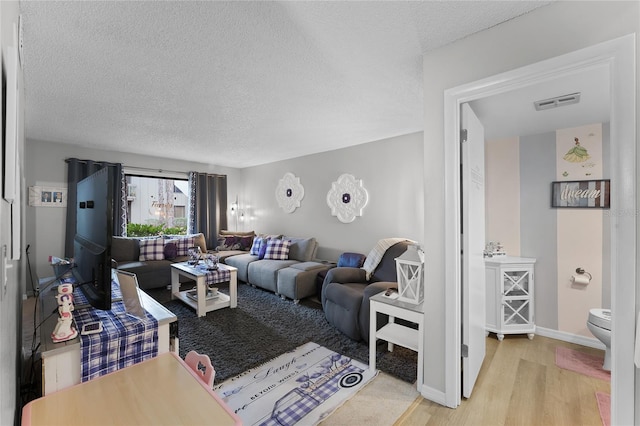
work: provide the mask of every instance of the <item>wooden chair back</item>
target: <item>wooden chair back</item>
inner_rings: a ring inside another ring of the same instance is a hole
[[[215,370],[208,355],[199,353],[195,351],[190,351],[185,358],[185,362],[196,374],[200,380],[211,388],[215,378]]]

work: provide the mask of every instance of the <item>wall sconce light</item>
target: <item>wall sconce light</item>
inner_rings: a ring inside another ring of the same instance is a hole
[[[231,204],[230,209],[231,215],[234,216],[235,224],[235,230],[238,231],[238,222],[244,222],[244,217],[245,213],[243,209],[240,209],[238,201],[238,197],[236,195],[236,199],[235,202]]]

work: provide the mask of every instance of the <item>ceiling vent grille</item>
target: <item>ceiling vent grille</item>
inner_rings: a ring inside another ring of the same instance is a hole
[[[535,109],[538,111],[552,109],[557,107],[579,103],[581,94],[579,93],[570,94],[547,99],[534,102]]]

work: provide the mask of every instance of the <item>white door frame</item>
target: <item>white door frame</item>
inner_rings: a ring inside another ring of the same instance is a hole
[[[460,179],[459,174],[460,104],[554,79],[565,74],[602,66],[609,67],[611,98],[610,116],[611,148],[611,237],[612,376],[611,385],[612,394],[611,407],[613,424],[634,424],[635,369],[633,365],[636,309],[635,303],[636,293],[636,139],[635,34],[626,36],[490,77],[446,90],[444,94],[445,206],[445,222],[445,301],[445,400],[447,406],[454,407],[460,404],[461,296],[460,241]]]

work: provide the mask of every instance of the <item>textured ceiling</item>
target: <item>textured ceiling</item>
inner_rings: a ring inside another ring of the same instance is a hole
[[[550,3],[534,1],[320,2],[127,2],[38,2],[20,1],[23,30],[23,55],[26,138],[235,167],[248,167],[423,130],[422,54]]]

